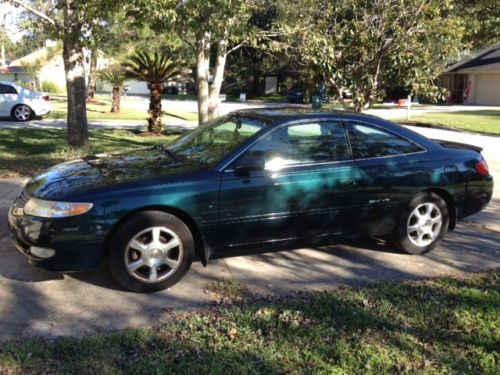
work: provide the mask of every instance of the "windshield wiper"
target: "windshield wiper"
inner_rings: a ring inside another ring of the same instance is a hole
[[[155,145],[154,148],[163,152],[166,154],[177,163],[180,163],[181,161],[172,151],[162,145]]]

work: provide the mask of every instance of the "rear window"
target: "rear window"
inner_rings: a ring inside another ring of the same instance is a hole
[[[423,151],[421,147],[395,134],[370,126],[358,124],[352,124],[352,126],[349,130],[349,136],[354,159],[360,159],[408,154]]]

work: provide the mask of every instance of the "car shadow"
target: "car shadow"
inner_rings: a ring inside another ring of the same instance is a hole
[[[389,242],[380,238],[362,238],[342,242],[334,245],[325,245],[311,248],[312,250],[327,253],[333,256],[337,256],[343,251],[349,252],[349,249],[366,250],[382,253],[395,254],[400,254],[402,253]],[[82,282],[109,289],[114,290],[124,291],[124,288],[117,283],[112,276],[108,265],[104,264],[99,270],[84,272],[77,272],[69,273],[66,275]],[[245,256],[251,256],[268,254],[279,253],[285,253],[296,249],[296,247],[291,247],[277,250],[263,249],[259,251],[249,251],[225,257],[226,258]],[[217,262],[221,262],[223,258],[221,259],[214,258],[208,263]],[[192,276],[190,271],[185,277]],[[201,265],[197,261],[195,264]],[[200,270],[201,274],[205,271]]]
[[[14,122],[20,124],[21,124],[24,122],[18,121],[14,118],[9,116],[0,116],[0,121],[5,121]],[[42,120],[43,118],[43,116],[35,116],[30,119],[31,120],[26,121],[26,123],[29,123],[29,121],[34,120]]]

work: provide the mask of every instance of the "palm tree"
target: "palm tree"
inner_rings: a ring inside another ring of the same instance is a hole
[[[173,78],[180,76],[182,72],[180,67],[181,63],[172,59],[169,56],[158,53],[136,52],[124,65],[127,77],[142,81],[148,82],[148,87],[150,91],[150,99],[148,125],[148,131],[157,134],[161,133],[162,127],[162,117],[161,96],[163,89],[163,84]]]
[[[98,72],[98,77],[113,86],[112,93],[112,103],[110,112],[117,113],[120,111],[121,93],[124,82],[126,78],[125,71],[120,67],[115,66],[111,67],[108,67],[108,69]]]

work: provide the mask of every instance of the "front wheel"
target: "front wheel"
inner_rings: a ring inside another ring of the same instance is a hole
[[[449,225],[449,216],[447,204],[440,196],[430,192],[425,192],[419,194],[412,200],[403,214],[393,234],[393,241],[396,247],[407,253],[419,255],[430,251],[435,248],[445,235]]]
[[[110,242],[109,262],[112,274],[119,283],[127,289],[136,292],[150,292],[165,289],[177,283],[186,273],[189,269],[194,255],[194,240],[188,227],[178,218],[170,214],[159,211],[144,211],[136,214],[119,227]]]
[[[14,118],[18,121],[25,122],[29,120],[33,117],[33,112],[31,108],[27,105],[23,104],[17,106],[12,110],[12,114]]]

